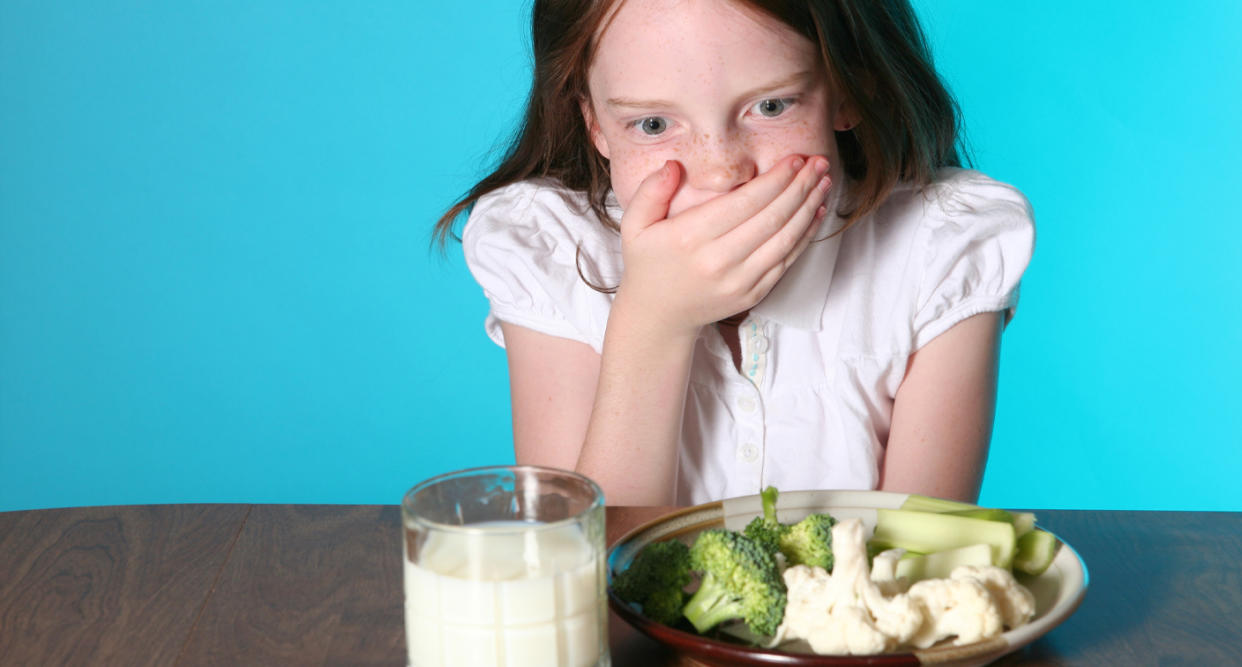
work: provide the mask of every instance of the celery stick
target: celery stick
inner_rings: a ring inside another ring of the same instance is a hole
[[[1036,521],[1036,516],[1030,512],[1011,512],[1016,536],[1020,538],[1034,529]]]
[[[965,503],[915,494],[910,494],[903,503],[900,509],[904,510],[943,513],[978,518],[990,518],[994,520],[1003,520],[1013,523],[1016,536],[1020,537],[1033,529],[1036,522],[1035,514],[1028,512],[1009,512],[1001,509],[985,508]]]
[[[963,565],[983,566],[992,564],[992,551],[990,545],[980,543],[948,550],[905,558],[898,561],[895,568],[896,577],[907,577],[911,583],[926,579],[947,578],[956,567]]]
[[[872,539],[875,546],[886,548],[901,548],[923,554],[946,550],[979,543],[987,543],[992,549],[992,561],[996,566],[1011,568],[1015,545],[1015,536],[1013,524],[1005,522],[905,510],[878,509],[876,526]]]
[[[1005,521],[1013,524],[1016,537],[1020,537],[1034,529],[1036,518],[1032,512],[1012,512],[1000,509],[988,508],[979,508],[977,509],[950,511],[943,514],[998,521]]]
[[[1053,534],[1035,528],[1017,540],[1013,563],[1014,569],[1035,576],[1042,574],[1051,564],[1055,556],[1059,542]]]
[[[943,513],[952,516],[958,516],[995,521],[1002,521],[1013,523],[1015,518],[1011,513],[1003,509],[985,508],[973,508],[975,509],[948,511]]]
[[[956,511],[980,509],[977,505],[916,494],[910,494],[899,509],[904,510],[940,513]]]

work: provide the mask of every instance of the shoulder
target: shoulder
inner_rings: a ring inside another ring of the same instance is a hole
[[[463,243],[468,257],[481,246],[494,244],[529,247],[535,241],[535,245],[556,246],[567,244],[591,249],[608,246],[620,242],[613,240],[617,235],[596,217],[584,193],[568,189],[552,179],[530,179],[500,188],[479,198],[472,208],[462,234]]]
[[[586,285],[580,278],[585,278],[595,285],[615,285],[621,274],[620,235],[600,221],[590,206],[584,193],[570,190],[550,179],[531,179],[501,188],[480,198],[473,208],[462,234],[463,249],[468,266],[479,282],[511,281],[522,276],[539,275],[568,284],[576,282]],[[484,281],[489,274],[496,278],[492,281]]]
[[[865,222],[878,260],[900,263],[912,270],[909,275],[927,277],[922,270],[936,265],[979,260],[984,255],[1002,256],[1015,265],[1027,266],[1033,251],[1035,239],[1034,213],[1027,197],[1015,187],[973,170],[947,168],[939,171],[932,183],[921,186],[907,184],[899,186]]]
[[[937,172],[935,179],[929,184],[922,186],[907,184],[898,186],[876,213],[878,224],[906,229],[915,228],[933,230],[947,226],[977,225],[991,223],[1020,226],[1034,230],[1034,212],[1026,196],[1014,186],[994,179],[978,171],[955,168],[944,168]]]
[[[855,286],[855,307],[866,310],[860,318],[876,326],[857,343],[860,349],[873,351],[887,349],[907,354],[965,317],[984,311],[1012,311],[1017,303],[1017,286],[1030,261],[1034,246],[1034,221],[1029,201],[1017,188],[972,170],[944,169],[928,186],[901,185],[871,214],[859,220],[842,238],[843,283]]]
[[[552,180],[529,180],[506,186],[478,199],[461,234],[467,268],[482,288],[491,308],[486,326],[492,339],[503,344],[499,321],[509,322],[546,334],[585,342],[600,350],[612,298],[600,290],[618,284],[622,270],[619,235],[598,219],[584,195],[567,189]]]

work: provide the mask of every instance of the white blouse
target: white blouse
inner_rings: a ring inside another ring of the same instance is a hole
[[[1014,188],[974,171],[946,168],[929,188],[898,187],[881,207],[840,234],[812,244],[779,283],[739,326],[742,366],[740,374],[725,341],[715,327],[704,327],[696,344],[683,421],[675,496],[680,505],[757,493],[770,483],[785,491],[803,489],[874,489],[889,432],[894,399],[912,353],[963,319],[982,312],[1015,310],[1019,281],[1031,257],[1034,240],[1033,212],[1024,196]],[[466,262],[491,304],[485,330],[495,343],[504,345],[500,321],[584,343],[601,352],[613,296],[591,289],[582,276],[598,285],[615,287],[623,270],[619,236],[594,219],[584,197],[549,181],[526,181],[493,192],[477,201],[462,234]]]

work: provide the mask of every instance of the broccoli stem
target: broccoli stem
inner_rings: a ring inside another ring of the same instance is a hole
[[[723,622],[741,617],[742,613],[738,601],[730,596],[714,576],[709,573],[703,576],[698,589],[689,600],[683,610],[683,614],[694,626],[700,634]]]
[[[776,504],[779,493],[775,486],[767,486],[761,493],[761,498],[764,518],[768,521],[773,523],[777,523],[776,508]]]

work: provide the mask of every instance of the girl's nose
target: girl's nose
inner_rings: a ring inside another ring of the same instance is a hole
[[[756,162],[745,147],[725,140],[706,139],[686,162],[688,183],[694,189],[719,193],[728,192],[754,178],[757,174]]]

